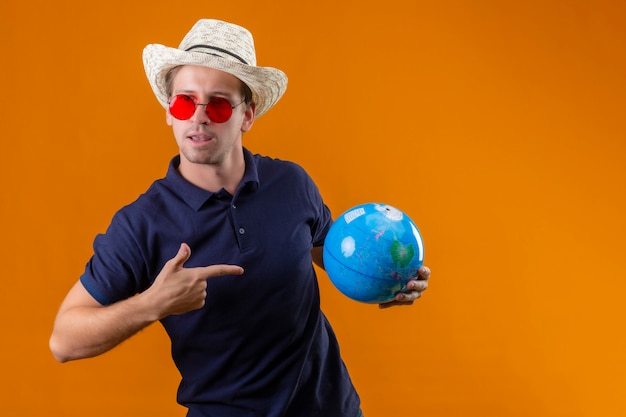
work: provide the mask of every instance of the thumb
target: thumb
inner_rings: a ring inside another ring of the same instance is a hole
[[[185,243],[181,243],[181,244],[177,253],[173,258],[167,261],[171,268],[176,269],[182,268],[185,262],[189,259],[191,254],[191,250],[189,246]]]

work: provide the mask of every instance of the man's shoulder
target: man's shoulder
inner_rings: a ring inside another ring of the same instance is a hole
[[[259,154],[253,154],[252,157],[254,160],[258,171],[260,175],[271,173],[274,174],[281,174],[302,176],[307,174],[304,168],[299,164],[290,160]]]
[[[135,200],[123,206],[118,210],[117,215],[136,219],[157,216],[167,207],[173,204],[177,204],[180,200],[171,190],[167,185],[165,179],[158,179],[152,183],[148,189],[137,197]]]

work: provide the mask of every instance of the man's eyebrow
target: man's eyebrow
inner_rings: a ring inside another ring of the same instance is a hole
[[[237,94],[235,93],[225,92],[223,91],[217,90],[209,93],[208,96],[211,97],[221,96],[226,97],[233,97]],[[199,92],[196,90],[183,89],[181,90],[177,90],[173,92],[174,95],[179,94],[184,94],[192,96],[198,96]]]

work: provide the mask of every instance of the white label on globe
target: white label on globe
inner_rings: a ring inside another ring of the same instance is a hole
[[[365,209],[361,207],[360,207],[345,213],[344,218],[345,222],[348,224],[355,219],[365,214]]]

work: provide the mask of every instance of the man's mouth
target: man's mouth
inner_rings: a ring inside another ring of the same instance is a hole
[[[205,143],[210,141],[214,138],[206,134],[202,133],[194,133],[187,136],[188,139],[196,143]]]

